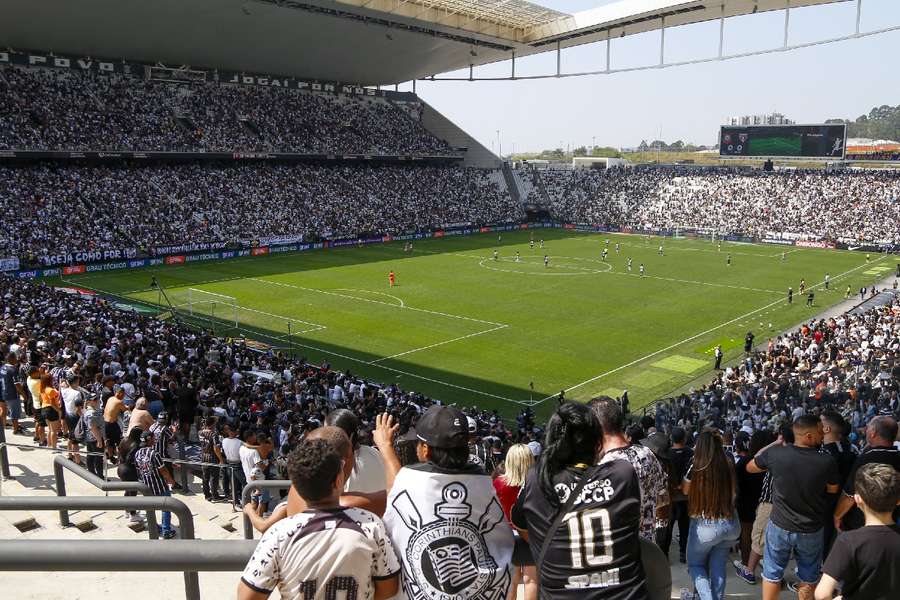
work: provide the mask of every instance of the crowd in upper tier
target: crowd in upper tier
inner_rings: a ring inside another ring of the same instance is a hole
[[[309,154],[432,155],[453,153],[447,144],[427,131],[420,122],[421,111],[414,107],[410,109],[383,99],[284,89],[211,83],[175,84],[114,75],[12,67],[0,69],[0,149],[67,151],[104,150],[160,151],[283,152]]]
[[[633,169],[542,171],[538,174],[546,186],[552,214],[564,221],[649,229],[693,229],[740,234],[758,238],[779,237],[784,234],[820,239],[896,243],[900,242],[900,174],[893,170],[833,171],[791,170],[772,172],[723,169],[637,168]]]

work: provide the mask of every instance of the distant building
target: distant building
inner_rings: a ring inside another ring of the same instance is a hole
[[[787,118],[783,114],[774,112],[770,114],[735,116],[729,118],[726,124],[732,126],[776,125],[793,125],[797,122]]]

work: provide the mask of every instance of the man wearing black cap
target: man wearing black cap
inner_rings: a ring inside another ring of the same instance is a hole
[[[388,491],[388,500],[384,520],[390,538],[395,547],[407,549],[402,555],[402,590],[398,596],[399,600],[424,600],[441,597],[476,598],[505,598],[510,584],[510,564],[513,546],[513,535],[495,494],[491,479],[479,466],[470,463],[468,445],[469,429],[466,416],[457,408],[435,405],[421,416],[416,426],[418,464],[402,467],[392,445],[393,438],[399,427],[389,414],[377,416],[374,439],[385,460]]]

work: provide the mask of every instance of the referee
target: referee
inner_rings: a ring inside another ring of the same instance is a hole
[[[171,496],[170,486],[174,486],[175,482],[165,465],[160,454],[155,448],[155,434],[151,431],[147,431],[141,434],[141,441],[142,447],[136,451],[134,460],[140,479],[150,489],[152,496]],[[172,539],[177,534],[171,525],[171,512],[163,510],[160,533],[164,539]]]

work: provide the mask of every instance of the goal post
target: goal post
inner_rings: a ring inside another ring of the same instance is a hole
[[[194,288],[187,288],[176,297],[179,302],[173,307],[190,317],[209,321],[214,324],[219,323],[235,328],[239,328],[239,305],[235,297]]]

